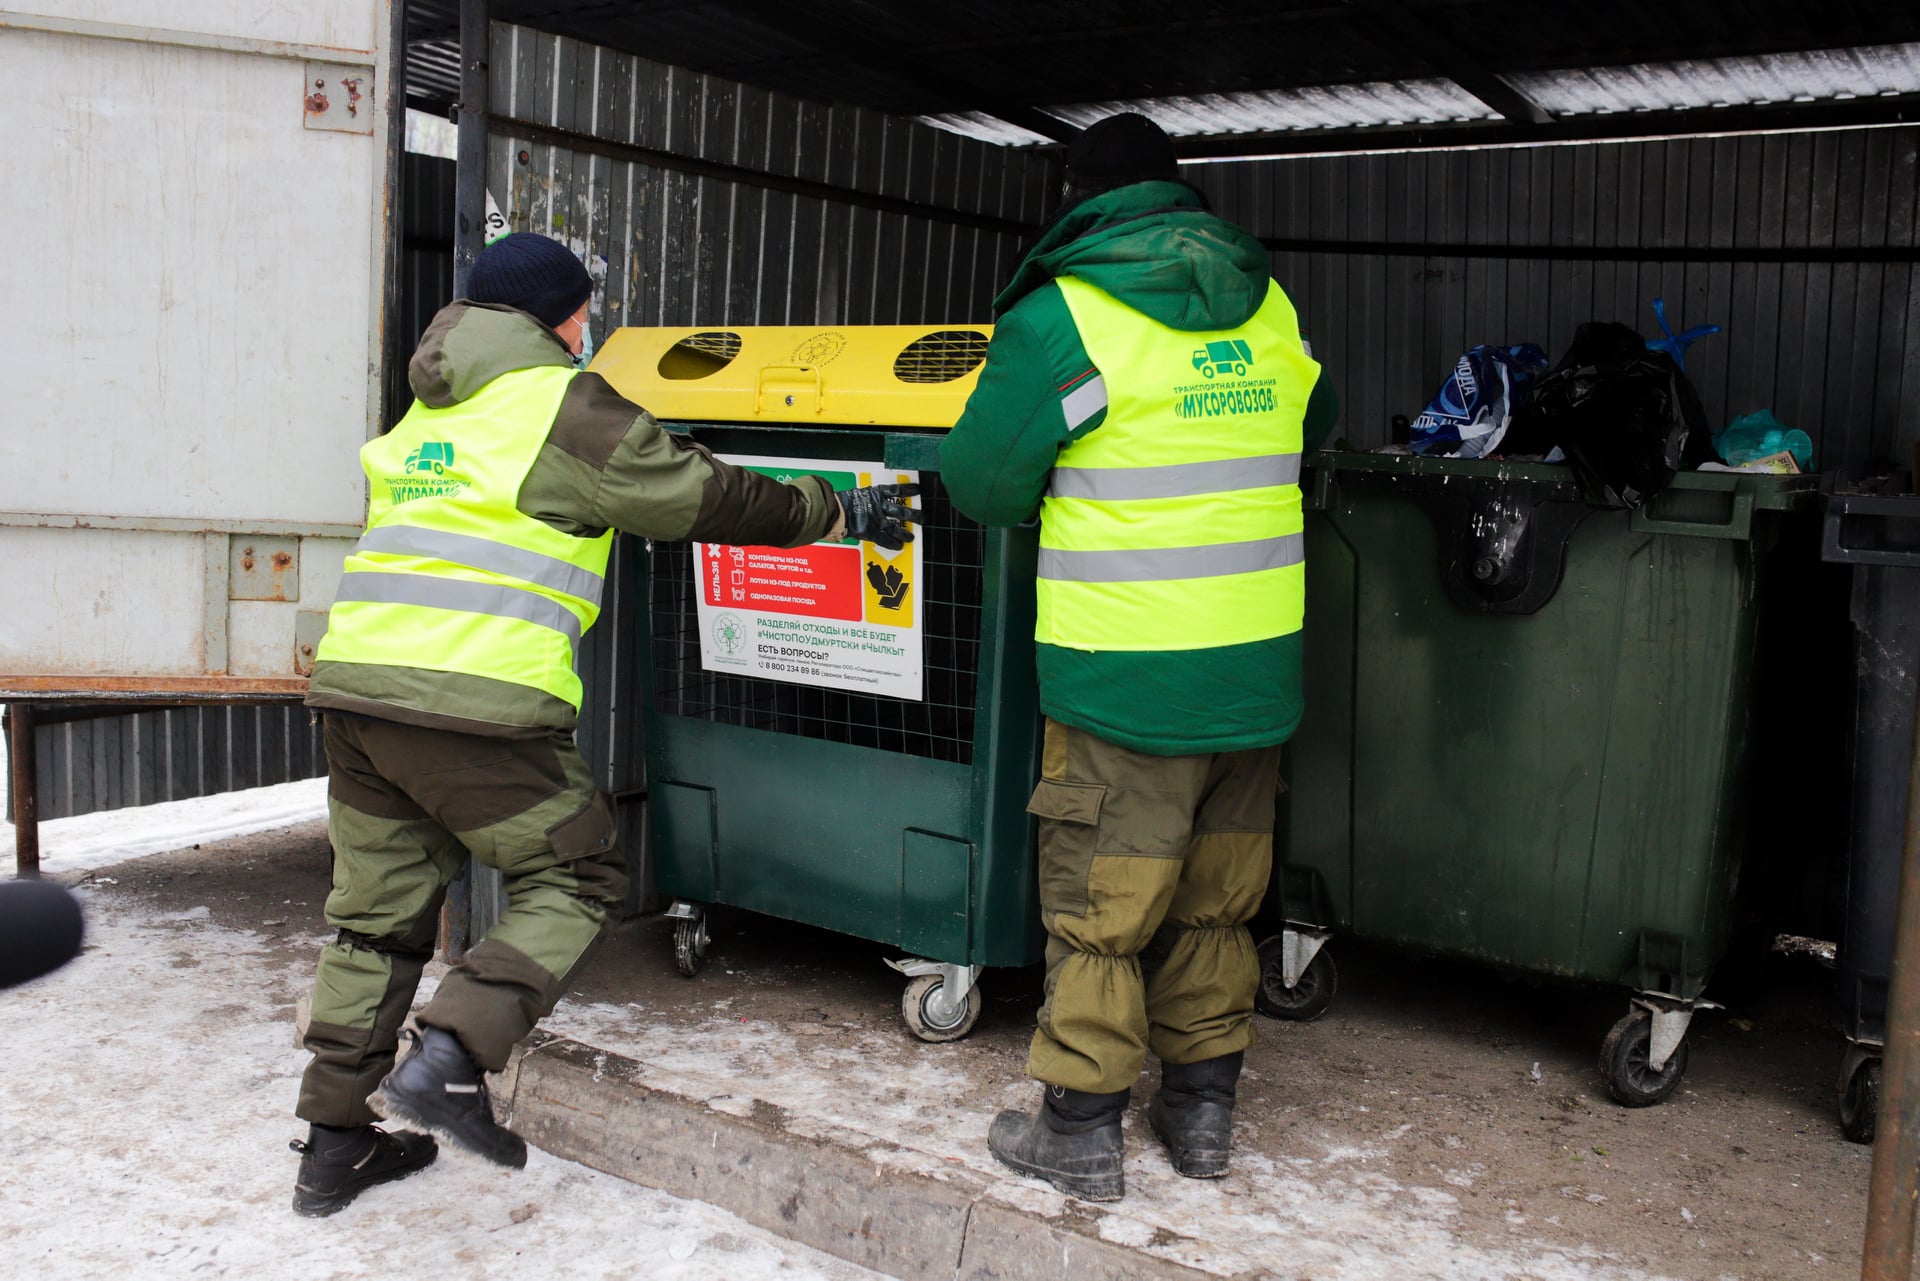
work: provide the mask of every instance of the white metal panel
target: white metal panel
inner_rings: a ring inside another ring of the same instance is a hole
[[[34,15],[71,23],[113,23],[176,31],[196,32],[248,40],[296,43],[366,51],[376,48],[375,9],[363,0],[222,0],[10,0],[0,15]]]
[[[72,673],[94,677],[135,671],[152,676],[191,676],[201,673],[207,649],[205,537],[193,534],[0,527],[0,582],[6,583],[6,607],[0,610],[0,661],[8,671]]]
[[[0,385],[7,386],[10,429],[0,436],[0,511],[354,523],[364,508],[354,453],[367,432],[367,342],[375,155],[367,136],[304,128],[302,64],[288,59],[29,32],[0,33],[0,112],[44,219],[35,219],[39,249],[10,256],[12,281],[0,295]]]

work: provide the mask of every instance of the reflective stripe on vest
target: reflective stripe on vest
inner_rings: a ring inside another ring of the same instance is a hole
[[[478,537],[404,525],[390,525],[364,533],[356,550],[437,559],[535,583],[559,593],[599,603],[603,594],[604,576],[560,559]]]
[[[1060,452],[1043,504],[1036,636],[1041,642],[1086,650],[1175,651],[1256,642],[1298,631],[1304,617],[1304,580],[1299,489],[1301,422],[1319,368],[1304,352],[1293,307],[1275,284],[1249,322],[1231,331],[1187,332],[1163,326],[1083,281],[1068,276],[1057,281],[1098,375],[1062,396],[1062,412],[1070,427],[1105,406],[1106,419]]]
[[[425,668],[532,686],[579,709],[582,691],[576,670],[579,642],[599,613],[612,534],[576,538],[517,510],[520,487],[538,455],[575,372],[564,366],[542,366],[501,375],[460,405],[435,410],[417,402],[391,432],[360,451],[370,490],[368,528],[348,559],[317,660]]]

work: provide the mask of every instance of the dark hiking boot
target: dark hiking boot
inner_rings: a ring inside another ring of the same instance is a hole
[[[288,1146],[301,1155],[293,1201],[294,1212],[309,1217],[325,1217],[345,1208],[366,1188],[407,1177],[434,1163],[438,1146],[432,1136],[402,1131],[389,1133],[371,1125],[341,1128],[314,1126],[306,1141],[294,1140]]]
[[[416,1048],[402,1059],[369,1097],[368,1103],[386,1117],[407,1121],[496,1164],[515,1168],[524,1167],[527,1159],[526,1144],[520,1137],[495,1121],[484,1074],[452,1033],[429,1026],[417,1034],[408,1033]]]
[[[1167,1146],[1174,1170],[1184,1176],[1194,1178],[1221,1178],[1228,1172],[1233,1107],[1243,1054],[1238,1052],[1197,1063],[1181,1065],[1162,1063],[1161,1087],[1149,1103],[1148,1114],[1150,1129]]]
[[[990,1126],[987,1146],[994,1157],[1014,1169],[1043,1179],[1059,1190],[1088,1201],[1114,1201],[1124,1196],[1122,1119],[1130,1092],[1088,1093],[1048,1085],[1038,1114],[1003,1111]]]

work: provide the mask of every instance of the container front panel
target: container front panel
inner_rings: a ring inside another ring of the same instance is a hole
[[[655,819],[656,885],[663,894],[736,906],[904,947],[909,897],[915,937],[927,933],[922,918],[969,913],[967,878],[942,875],[937,886],[907,883],[907,849],[922,851],[929,836],[967,845],[970,772],[961,766],[890,752],[657,714],[648,718],[648,761],[654,789],[687,785],[711,790],[714,840],[709,849],[696,832]],[[934,958],[965,961],[963,955]]]
[[[1642,930],[1677,936],[1686,946],[1688,975],[1673,975],[1674,987],[1695,986],[1723,946],[1733,835],[1720,810],[1730,799],[1752,638],[1749,548],[1743,541],[1632,533],[1626,513],[1595,512],[1574,532],[1559,593],[1533,616],[1470,613],[1450,603],[1440,576],[1441,544],[1429,511],[1403,493],[1378,485],[1346,484],[1308,525],[1307,716],[1295,741],[1284,845],[1288,862],[1321,875],[1336,924],[1366,936],[1545,973],[1603,981],[1633,981]]]

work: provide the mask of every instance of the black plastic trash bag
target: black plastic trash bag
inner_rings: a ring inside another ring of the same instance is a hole
[[[1508,454],[1545,454],[1558,445],[1574,469],[1590,501],[1613,507],[1637,507],[1668,484],[1679,469],[1715,458],[1699,397],[1668,351],[1650,349],[1641,335],[1624,324],[1590,321],[1580,326],[1574,340],[1551,372],[1539,379],[1515,417],[1501,451]]]

